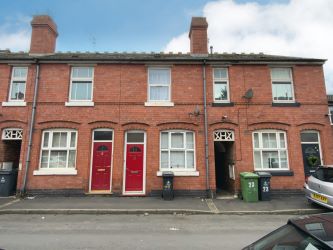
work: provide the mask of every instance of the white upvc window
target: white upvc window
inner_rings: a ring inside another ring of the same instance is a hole
[[[28,71],[28,67],[13,67],[10,87],[9,100],[11,102],[24,102],[25,97],[26,85]]]
[[[333,125],[333,106],[329,106],[329,115],[328,113],[330,120],[330,124]]]
[[[148,68],[148,102],[170,102],[171,98],[171,69],[169,68],[163,68],[152,67]]]
[[[93,84],[94,68],[92,67],[72,67],[71,73],[70,92],[69,101],[72,102],[91,102],[93,98]]]
[[[213,71],[214,91],[213,89],[214,95],[214,102],[230,102],[229,92],[229,88],[228,69],[226,68],[214,68]]]
[[[273,102],[277,102],[286,103],[295,102],[294,91],[292,76],[292,72],[291,68],[271,68],[272,91],[272,94]]]
[[[76,155],[77,135],[77,131],[73,130],[61,129],[56,129],[52,130],[47,130],[43,131],[41,151],[40,160],[40,170],[47,169],[75,169],[76,163]]]
[[[160,135],[160,170],[163,171],[169,170],[176,171],[195,171],[196,167],[195,160],[195,141],[194,132],[189,131],[175,130],[170,131],[162,131]]]
[[[284,131],[274,130],[263,130],[261,131],[255,131],[253,134],[254,163],[255,170],[289,170],[288,157],[288,152],[287,147],[286,134]]]

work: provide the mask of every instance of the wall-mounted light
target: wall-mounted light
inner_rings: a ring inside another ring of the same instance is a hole
[[[189,116],[193,116],[197,117],[201,114],[200,111],[199,107],[197,104],[194,110],[194,111],[189,113]]]

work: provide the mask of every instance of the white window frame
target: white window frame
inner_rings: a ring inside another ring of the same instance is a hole
[[[94,80],[94,67],[92,66],[75,66],[71,67],[71,76],[70,83],[69,98],[69,102],[67,102],[66,101],[65,106],[94,106],[93,100]],[[72,91],[73,81],[82,81],[86,82],[90,81],[91,83],[91,95],[89,99],[84,100],[80,100],[72,99]],[[78,68],[90,68],[92,72],[92,76],[90,77],[73,77],[73,70]]]
[[[271,67],[270,70],[271,81],[272,95],[272,99],[273,103],[295,103],[295,96],[293,78],[293,71],[291,67]],[[274,88],[273,90],[274,83],[280,83],[283,82],[290,82],[291,88],[292,93],[291,94],[292,100],[274,100]],[[290,79],[273,79],[272,75],[272,71],[275,69],[288,69],[289,71]]]
[[[254,170],[257,171],[286,171],[290,170],[290,168],[288,150],[287,135],[285,131],[281,130],[257,130],[252,133],[253,153],[253,158]],[[256,150],[260,152],[261,162],[261,167],[263,167],[263,151],[277,151],[278,153],[279,167],[277,168],[256,168],[255,163],[255,154]],[[277,145],[277,148],[264,148],[263,145],[262,134],[265,133],[275,133]],[[280,151],[286,151],[286,156],[287,168],[281,168],[281,164],[280,159],[281,161]],[[280,143],[280,133],[284,134],[285,146],[285,148],[281,148]],[[255,148],[255,139],[254,137],[256,133],[258,133],[259,141],[259,148]]]
[[[213,97],[214,103],[230,103],[230,94],[229,79],[229,75],[228,68],[224,67],[221,67],[217,68],[213,68]],[[227,88],[227,100],[216,100],[215,97],[215,86],[216,82],[226,82]],[[215,70],[220,70],[222,69],[226,70],[227,77],[225,78],[215,78]]]
[[[76,175],[77,173],[76,165],[77,159],[77,148],[78,134],[77,130],[71,129],[47,129],[49,130],[44,130],[42,134],[40,151],[39,164],[39,169],[34,171],[34,175]],[[50,159],[51,151],[55,151],[53,150],[60,151],[67,151],[67,155],[66,166],[65,168],[51,168],[49,167],[50,163]],[[52,147],[53,135],[55,133],[67,133],[67,140],[66,147],[55,147],[57,148]],[[75,166],[74,168],[70,168],[68,167],[69,157],[69,151],[72,151],[70,150],[75,150],[75,160],[74,164]],[[42,152],[44,151],[48,151],[48,167],[44,168],[41,167],[42,161]],[[71,141],[71,133],[73,133],[74,131],[76,135],[75,142],[75,147],[71,147],[70,143]],[[47,133],[49,133],[48,144],[48,146],[44,147],[45,135]]]
[[[145,102],[145,106],[174,106],[174,105],[171,101],[172,97],[171,96],[172,78],[171,67],[148,67],[148,75],[147,80],[148,78],[147,87],[148,85],[147,93],[148,99],[146,103]],[[169,77],[170,81],[168,85],[166,84],[150,84],[150,70],[168,70],[169,72]],[[150,88],[151,86],[156,87],[168,87],[168,93],[169,99],[167,100],[151,100],[150,95]]]
[[[28,77],[28,67],[13,67],[12,70],[11,76],[10,89],[9,94],[8,101],[12,103],[25,103],[26,95],[27,75]],[[12,94],[13,86],[14,81],[20,81],[24,82],[24,98],[21,100],[13,99],[11,98]],[[27,73],[25,77],[14,77],[14,73],[15,69],[26,69]],[[10,106],[9,104],[8,106]]]
[[[330,120],[330,124],[333,125],[333,106],[329,106],[328,113],[328,114]]]
[[[160,131],[160,145],[159,149],[160,153],[159,157],[159,169],[160,171],[156,175],[161,176],[163,171],[172,171],[177,176],[198,176],[199,174],[196,170],[196,148],[195,137],[195,133],[194,131],[186,130],[162,130],[164,131]],[[185,168],[170,168],[171,158],[171,151],[175,151],[184,152],[185,156]],[[183,135],[184,143],[184,147],[182,148],[171,148],[171,135],[175,133],[182,133]],[[162,151],[164,152],[168,152],[168,157],[169,167],[167,168],[162,168],[161,165]],[[193,152],[194,158],[194,167],[192,168],[187,168],[187,152]],[[186,142],[186,133],[192,133],[193,135],[193,149],[187,149]],[[163,149],[161,148],[162,144],[162,133],[168,133],[168,149]],[[188,174],[188,173],[192,173],[193,174]]]

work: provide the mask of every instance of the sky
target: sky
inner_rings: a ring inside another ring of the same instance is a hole
[[[33,15],[46,14],[50,15],[58,25],[57,51],[80,51],[157,52],[161,51],[189,52],[188,30],[192,16],[206,16],[208,23],[209,46],[213,46],[215,52],[257,53],[262,52],[268,54],[328,59],[324,66],[327,92],[333,95],[333,0],[167,0],[50,0],[0,0],[0,49],[8,48],[12,51],[29,51],[31,30],[30,23]]]

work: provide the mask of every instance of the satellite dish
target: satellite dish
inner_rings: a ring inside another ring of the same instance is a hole
[[[247,99],[251,99],[253,96],[253,91],[251,87],[250,89],[248,89],[243,97]]]

